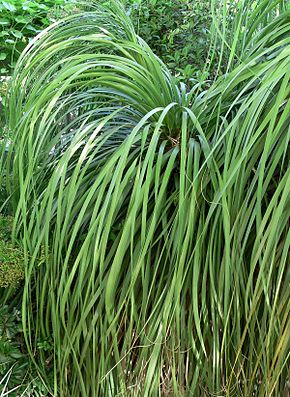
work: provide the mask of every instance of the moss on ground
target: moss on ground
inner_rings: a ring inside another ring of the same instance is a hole
[[[12,230],[13,218],[0,215],[0,288],[15,287],[24,279],[24,257],[23,252],[20,248],[13,245],[11,241],[11,234]]]

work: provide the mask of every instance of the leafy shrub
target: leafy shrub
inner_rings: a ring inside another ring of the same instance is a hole
[[[59,6],[63,7],[66,3],[66,0],[0,0],[0,75],[4,75],[10,72],[11,68],[13,68],[21,52],[29,42],[29,40],[46,27],[50,25],[55,19],[52,10],[55,6]]]
[[[21,300],[17,299],[17,295],[21,295],[22,281],[24,277],[24,255],[23,250],[19,247],[15,248],[11,242],[13,219],[14,218],[0,215],[0,393],[8,393],[9,396],[14,397],[22,395],[34,397],[38,395],[47,396],[47,389],[37,375],[35,368],[31,368],[31,361],[26,348],[24,341],[21,319]],[[43,341],[39,340],[36,352],[44,349],[51,351],[49,343],[45,338]],[[2,302],[7,301],[7,294],[4,300],[4,291],[13,299],[13,303],[18,305],[10,307]],[[47,365],[48,379],[50,375],[49,367]]]
[[[14,288],[18,287],[21,282],[24,278],[24,268],[25,258],[23,250],[19,243],[12,244],[11,240],[13,219],[11,216],[4,216],[0,214],[0,288],[7,288],[9,287]],[[40,250],[40,254],[37,259],[38,261],[38,269],[44,261],[47,259],[44,253],[42,245]]]
[[[129,13],[133,21],[138,34],[149,44],[151,48],[181,80],[197,77],[201,78],[198,73],[206,67],[210,42],[211,13],[210,10],[210,0],[161,0],[156,1],[152,0],[142,0],[140,1],[128,1],[127,5]]]
[[[13,225],[13,218],[8,216],[5,217],[0,214],[0,238],[1,240],[6,242],[10,240],[11,238],[12,231]]]
[[[15,308],[11,309],[6,305],[0,307],[0,392],[5,392],[4,388],[11,389],[20,385],[27,375],[28,363],[28,356],[22,353],[23,340],[23,336],[21,324],[21,318],[20,311]],[[5,388],[5,376],[10,375]],[[13,396],[19,395],[16,391]],[[9,369],[11,372],[9,375]]]
[[[10,397],[26,396],[25,397],[47,396],[47,389],[37,374],[34,368],[31,367],[31,362],[24,342],[21,318],[21,311],[15,307],[10,308],[8,305],[0,306],[0,395],[7,395]]]
[[[12,287],[16,287],[24,278],[23,254],[20,250],[10,246],[0,240],[0,288]]]

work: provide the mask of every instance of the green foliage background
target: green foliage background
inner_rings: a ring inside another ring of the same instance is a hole
[[[10,74],[11,70],[14,66],[20,54],[32,38],[41,31],[55,21],[61,10],[67,2],[66,0],[0,0],[0,75],[5,75]],[[58,12],[54,7],[59,7]]]
[[[206,63],[209,62],[210,33],[212,18],[210,0],[199,0],[195,1],[181,0],[162,0],[160,1],[144,0],[135,2],[129,1],[127,3],[128,12],[132,19],[138,34],[148,43],[151,48],[181,80],[186,80],[196,78],[201,79],[202,73]]]

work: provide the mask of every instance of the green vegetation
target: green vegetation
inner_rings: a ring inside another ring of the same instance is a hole
[[[5,117],[4,117],[6,105],[7,84],[7,79],[3,77],[1,78],[0,76],[0,145],[4,144],[3,143],[3,139],[6,134],[5,128],[6,129]],[[1,200],[0,202],[1,204]]]
[[[14,66],[20,54],[32,38],[38,33],[55,21],[56,14],[55,7],[58,6],[63,8],[66,3],[66,0],[0,0],[0,75],[5,75],[9,73]]]
[[[46,396],[48,392],[47,388],[39,377],[29,357],[26,347],[22,328],[21,313],[21,301],[23,290],[24,268],[24,253],[19,244],[12,244],[11,239],[13,221],[12,217],[0,215],[0,393],[1,397],[7,395],[6,392],[11,397],[23,396],[28,397]],[[47,354],[52,349],[48,339],[40,339],[37,343],[36,356],[38,351],[45,350]],[[52,373],[49,365],[46,366],[47,378],[51,377]],[[39,258],[39,264],[44,260]]]
[[[13,220],[11,217],[4,217],[0,215],[0,307],[0,392],[4,392],[4,384],[10,389],[18,386],[25,377],[29,361],[27,357],[22,354],[21,347],[23,343],[23,338],[21,326],[21,318],[19,309],[15,307],[10,308],[5,303],[5,294],[9,288],[13,290],[18,287],[24,277],[24,267],[23,252],[13,246],[10,240],[11,236]]]
[[[1,396],[17,397],[21,396],[30,397],[42,397],[48,395],[48,391],[41,380],[37,375],[35,369],[31,367],[31,363],[27,354],[23,336],[21,320],[21,312],[16,308],[5,305],[0,307],[0,390]],[[42,347],[43,343],[39,342],[38,348]]]
[[[24,255],[21,249],[16,247],[9,241],[11,236],[13,219],[9,217],[4,217],[0,215],[0,288],[5,288],[10,287],[15,288],[24,278]]]
[[[187,396],[224,395],[281,397],[289,393],[290,299],[290,149],[290,10],[288,1],[276,0],[219,2],[212,0],[204,34],[200,23],[195,34],[207,37],[204,63],[194,51],[196,43],[187,41],[187,29],[177,32],[174,4],[180,4],[186,11],[192,2],[162,2],[163,12],[155,1],[143,3],[129,14],[118,1],[111,1],[106,6],[94,5],[58,21],[22,52],[11,79],[7,96],[9,144],[2,144],[0,184],[4,187],[14,219],[12,241],[21,241],[25,279],[24,287],[15,296],[10,288],[0,289],[5,316],[22,300],[22,330],[8,341],[27,357],[53,396]],[[173,52],[183,51],[184,45],[194,82],[177,75],[186,69],[186,60],[170,58]],[[157,41],[158,20],[166,28],[164,37]],[[167,21],[166,10],[174,15],[172,25]],[[154,47],[163,60],[158,58],[146,41]],[[148,32],[142,21],[147,18],[148,13]],[[14,346],[16,335],[23,340]],[[135,29],[145,33],[141,39]],[[206,8],[207,2],[195,2]],[[170,71],[164,62],[172,62]],[[8,308],[8,296],[14,297]],[[196,25],[190,21],[189,32]],[[24,340],[28,353],[23,353]]]
[[[208,73],[202,74],[202,71],[209,61],[209,54],[211,19],[210,0],[204,0],[187,1],[183,0],[164,0],[158,1],[146,0],[144,1],[128,1],[126,5],[137,32],[149,45],[153,52],[159,56],[173,72],[177,75],[180,80],[199,79],[203,76],[207,77]]]
[[[24,273],[23,258],[21,263],[19,257],[23,256],[22,252],[15,248],[8,245],[0,240],[0,287],[16,287],[20,281],[24,279]]]
[[[14,308],[10,311],[7,305],[0,307],[0,377],[1,381],[0,386],[0,392],[3,392],[5,383],[6,383],[10,390],[18,386],[22,383],[25,378],[27,373],[28,361],[25,357],[22,352],[21,340],[22,336],[21,319],[20,311]],[[14,397],[18,394],[14,393]]]

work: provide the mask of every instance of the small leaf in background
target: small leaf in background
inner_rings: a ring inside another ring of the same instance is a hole
[[[0,18],[0,25],[5,26],[10,24],[10,20],[7,18]]]
[[[22,35],[21,31],[17,30],[12,30],[11,32],[14,37],[19,38],[19,39],[23,37],[23,33]]]
[[[0,52],[0,60],[5,60],[7,57],[7,53],[2,52],[1,54]]]
[[[12,12],[16,11],[16,7],[12,4],[8,2],[4,1],[2,1],[3,6],[8,10]]]
[[[10,355],[11,358],[15,359],[19,360],[18,359],[22,358],[23,354],[22,356],[21,352],[15,351],[17,352],[12,352]]]
[[[44,26],[49,25],[50,24],[50,20],[47,18],[42,18],[41,21]]]
[[[25,28],[30,31],[37,32],[38,32],[38,31],[35,27],[30,24],[25,27]]]
[[[22,6],[22,10],[30,12],[32,11],[30,7],[28,5],[24,4]]]
[[[46,10],[49,8],[44,4],[38,4],[38,8],[41,9]]]
[[[27,17],[21,16],[17,16],[16,18],[15,16],[15,21],[18,23],[23,23],[25,24],[30,22],[31,20],[32,19]]]

